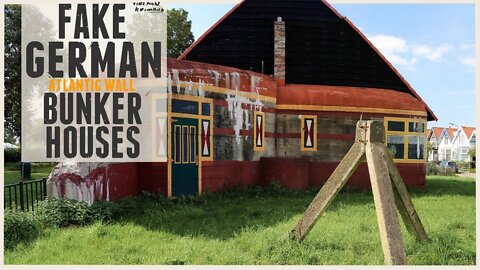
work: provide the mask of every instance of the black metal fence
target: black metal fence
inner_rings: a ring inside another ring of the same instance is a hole
[[[47,197],[46,186],[46,178],[41,179],[28,181],[19,181],[18,183],[6,185],[4,187],[4,208],[12,208],[24,210],[34,210],[38,204],[38,202],[43,200]]]

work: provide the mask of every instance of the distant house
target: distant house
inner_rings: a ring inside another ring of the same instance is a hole
[[[471,161],[467,151],[471,148],[475,148],[476,144],[476,129],[473,127],[469,127],[461,126],[456,133],[453,142],[453,149],[452,156],[453,160],[460,161]]]
[[[431,146],[431,150],[429,150],[429,152],[427,156],[427,160],[430,161],[437,161],[439,160],[438,153],[438,146],[440,141],[440,137],[444,129],[445,128],[439,127],[432,127],[434,128],[428,130],[428,136],[427,138],[428,142]]]
[[[440,161],[444,160],[449,161],[471,161],[468,152],[470,148],[475,148],[476,144],[476,129],[473,127],[462,126],[458,128],[450,128],[434,127],[429,131],[428,140],[432,147],[431,151],[428,154],[428,161]]]

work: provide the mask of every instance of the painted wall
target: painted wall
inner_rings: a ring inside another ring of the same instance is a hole
[[[168,92],[177,97],[198,97],[212,99],[213,110],[213,137],[211,151],[213,158],[201,161],[200,178],[202,192],[213,192],[237,186],[244,187],[256,185],[268,186],[273,180],[292,189],[305,189],[309,187],[320,187],[328,178],[353,143],[356,123],[360,118],[382,120],[386,116],[399,116],[388,113],[333,111],[310,111],[293,107],[279,109],[277,101],[277,83],[272,77],[248,71],[200,63],[169,59]],[[168,195],[169,183],[169,163],[73,163],[58,165],[48,179],[48,195],[52,197],[66,197],[91,203],[96,200],[114,200],[139,194],[144,191]],[[421,188],[425,187],[425,163],[397,163],[400,172],[407,185]],[[316,151],[302,151],[302,117],[306,115],[314,115],[316,120],[315,133]],[[370,188],[367,165],[361,164],[346,186],[350,187]],[[254,116],[260,113],[264,116],[264,147],[255,150],[254,143],[255,133]],[[403,108],[395,108],[397,113]]]

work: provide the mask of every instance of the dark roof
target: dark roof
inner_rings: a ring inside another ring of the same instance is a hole
[[[265,74],[273,75],[273,22],[280,16],[285,23],[286,27],[286,83],[340,86],[347,86],[389,89],[410,94],[423,102],[411,87],[393,67],[349,20],[337,13],[332,7],[322,0],[245,0],[238,4],[214,25],[177,59],[183,59],[227,66],[261,72],[263,60]],[[425,104],[429,120],[436,120],[435,114]]]

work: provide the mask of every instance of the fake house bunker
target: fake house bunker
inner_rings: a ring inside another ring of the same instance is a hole
[[[354,142],[356,124],[359,119],[384,121],[386,133],[385,141],[406,185],[421,188],[425,187],[426,145],[426,122],[438,119],[409,84],[353,24],[322,0],[293,1],[245,0],[237,5],[216,23],[177,59],[168,59],[168,163],[60,163],[50,175],[47,188],[50,197],[64,197],[91,202],[101,199],[116,200],[145,191],[173,196],[212,192],[235,186],[269,185],[273,180],[294,190],[323,185]],[[366,163],[361,163],[347,185],[368,188],[370,184]]]

